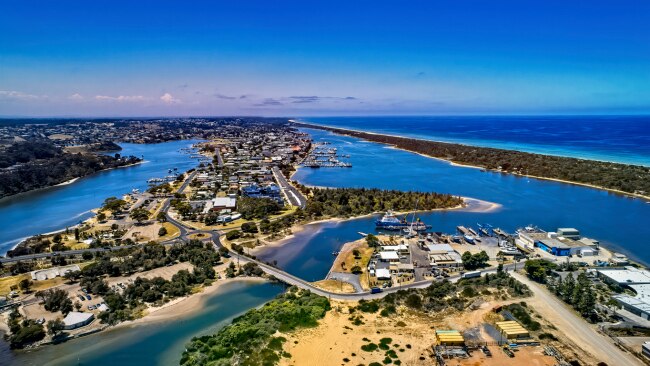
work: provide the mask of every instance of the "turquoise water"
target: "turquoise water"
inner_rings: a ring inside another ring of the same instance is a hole
[[[179,149],[189,147],[199,140],[182,140],[155,144],[122,144],[123,149],[120,154],[144,157],[145,162],[134,166],[104,171],[82,178],[69,185],[57,186],[0,199],[0,254],[4,254],[24,238],[34,235],[58,230],[78,223],[83,220],[92,216],[91,209],[99,207],[106,197],[120,196],[136,188],[142,190],[147,188],[147,178],[168,176],[168,169],[178,168],[181,173],[197,165],[197,161]]]
[[[272,299],[284,290],[284,286],[268,283],[258,284],[242,282],[227,283],[207,300],[203,308],[190,316],[136,326],[119,328],[83,337],[54,346],[46,346],[35,351],[13,354],[0,354],[0,365],[43,366],[89,365],[94,366],[141,366],[148,365],[165,366],[178,365],[185,345],[192,337],[216,333],[219,329],[227,324],[235,317],[252,308],[260,306]]]
[[[452,233],[458,225],[474,226],[478,223],[488,223],[511,232],[517,228],[532,224],[551,230],[561,227],[576,227],[586,236],[600,240],[603,245],[625,253],[650,265],[650,252],[646,249],[650,243],[650,205],[645,201],[586,187],[483,171],[478,169],[454,166],[445,162],[350,137],[340,136],[321,130],[305,129],[317,140],[329,141],[342,154],[351,154],[352,168],[300,168],[293,178],[303,184],[333,187],[370,187],[386,189],[433,191],[471,197],[501,204],[502,208],[494,212],[485,213],[454,211],[419,214],[424,222],[433,226],[433,230]],[[309,226],[309,230],[300,233],[286,246],[270,249],[260,256],[266,260],[277,260],[280,267],[295,275],[311,280],[323,279],[331,264],[333,250],[337,250],[343,243],[360,238],[359,232],[373,232],[375,217]]]
[[[308,117],[300,120],[336,127],[347,128],[433,140],[524,151],[538,153],[617,162],[650,166],[650,116],[423,116],[396,117],[382,116],[380,117]]]

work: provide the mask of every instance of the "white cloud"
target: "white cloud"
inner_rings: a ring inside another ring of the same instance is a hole
[[[47,96],[41,96],[29,94],[23,92],[17,91],[10,91],[0,90],[0,99],[28,100],[37,99]]]
[[[160,98],[163,102],[169,104],[179,103],[182,101],[179,99],[177,99],[173,97],[170,93],[164,93]]]
[[[84,98],[81,94],[77,93],[76,93],[69,96],[68,99],[72,100],[79,101],[83,100]]]
[[[133,96],[125,96],[121,95],[116,97],[111,96],[97,95],[94,99],[101,101],[108,101],[129,102],[144,101],[148,99],[148,98],[139,95]]]

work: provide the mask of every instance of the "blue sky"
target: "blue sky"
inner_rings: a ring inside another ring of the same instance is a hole
[[[284,115],[288,116],[402,114],[633,114],[650,113],[650,1],[628,1],[462,1],[329,1],[325,2],[291,1],[32,1],[0,0],[0,116],[169,116],[202,115]]]

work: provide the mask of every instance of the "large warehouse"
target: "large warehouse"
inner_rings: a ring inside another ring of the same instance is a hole
[[[612,296],[624,309],[645,319],[650,319],[650,272],[644,269],[628,266],[630,267],[601,269],[597,271],[600,277],[606,282],[631,289],[636,293],[636,297],[623,294]]]

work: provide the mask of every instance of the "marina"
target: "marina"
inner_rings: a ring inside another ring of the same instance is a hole
[[[330,144],[321,142],[319,143],[314,143],[310,154],[302,161],[301,166],[310,168],[333,167],[342,167],[349,168],[353,167],[351,163],[340,160],[342,158],[350,158],[350,154],[338,154],[338,149],[326,147]]]

